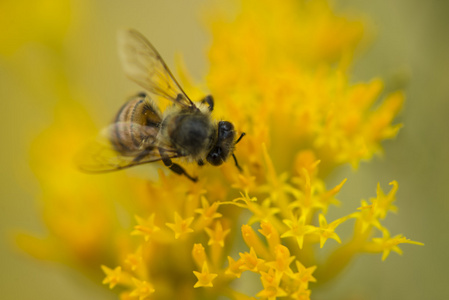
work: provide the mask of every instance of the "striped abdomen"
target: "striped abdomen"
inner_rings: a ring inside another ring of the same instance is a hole
[[[119,111],[115,118],[109,138],[115,149],[123,155],[135,155],[145,150],[151,150],[154,146],[157,134],[158,134],[161,121],[160,112],[143,93],[125,103]]]

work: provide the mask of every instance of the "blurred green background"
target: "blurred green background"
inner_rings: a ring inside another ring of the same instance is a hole
[[[38,234],[46,233],[39,212],[39,186],[28,166],[29,146],[34,137],[52,122],[52,110],[59,98],[54,86],[58,80],[48,70],[49,66],[59,68],[67,79],[72,97],[81,101],[93,116],[98,111],[98,125],[106,123],[127,96],[139,89],[124,77],[117,56],[116,38],[117,30],[130,27],[138,29],[152,41],[172,68],[174,55],[181,52],[188,69],[197,81],[204,77],[208,68],[206,52],[211,38],[201,22],[206,5],[211,5],[211,1],[161,1],[145,0],[121,1],[57,1],[47,0],[39,2],[49,6],[56,5],[62,12],[70,14],[69,24],[42,16],[42,28],[34,28],[33,17],[36,13],[34,1],[17,1],[18,13],[14,20],[0,12],[1,35],[0,45],[5,53],[0,58],[1,142],[1,192],[0,287],[3,299],[114,299],[115,295],[105,287],[94,283],[68,267],[34,260],[16,249],[13,242],[14,233],[21,229]],[[368,27],[375,35],[375,41],[358,56],[353,72],[352,81],[366,81],[378,76],[385,78],[387,91],[404,85],[407,97],[404,109],[399,119],[404,125],[397,140],[384,142],[385,155],[363,164],[355,174],[349,167],[341,169],[329,178],[330,187],[346,176],[348,180],[338,198],[345,201],[341,209],[351,213],[360,204],[360,199],[374,196],[377,182],[388,192],[388,182],[396,179],[399,183],[398,200],[399,214],[389,216],[385,222],[393,235],[402,233],[409,238],[425,243],[424,247],[403,245],[404,256],[393,254],[382,264],[380,255],[360,256],[342,276],[323,290],[313,290],[312,299],[446,299],[449,262],[446,254],[449,243],[449,235],[443,226],[449,215],[449,199],[447,189],[449,177],[449,123],[446,116],[449,110],[449,1],[396,0],[366,1],[347,0],[333,2],[338,10],[364,16],[368,19]],[[48,30],[64,36],[62,44],[53,46],[51,37],[46,46],[38,42],[30,42],[16,47],[13,28],[18,24],[33,34]],[[10,5],[14,1],[2,1],[0,9]],[[220,1],[212,1],[215,5],[224,6]]]

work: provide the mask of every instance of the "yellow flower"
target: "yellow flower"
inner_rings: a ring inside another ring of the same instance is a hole
[[[205,230],[208,235],[210,239],[209,240],[208,245],[213,245],[215,244],[221,246],[219,247],[224,247],[224,241],[225,237],[229,234],[230,230],[230,229],[223,230],[223,226],[222,226],[221,222],[216,222],[215,228],[216,229],[212,230],[209,228],[205,228]]]
[[[322,284],[337,277],[359,253],[377,253],[385,259],[392,250],[401,254],[400,243],[423,245],[399,235],[392,238],[383,223],[389,211],[398,211],[394,202],[398,184],[393,180],[391,190],[385,194],[378,183],[377,196],[361,202],[360,209],[329,221],[328,211],[346,200],[335,198],[345,185],[346,178],[339,178],[340,185],[326,187],[327,175],[341,165],[358,166],[361,160],[368,160],[381,151],[381,142],[396,135],[401,125],[393,122],[405,99],[399,90],[379,99],[384,83],[379,79],[354,84],[350,82],[349,66],[364,29],[362,21],[335,14],[327,1],[285,0],[282,4],[267,0],[242,0],[239,12],[227,20],[218,10],[208,12],[213,40],[209,52],[210,70],[206,81],[216,100],[213,116],[232,121],[237,131],[248,133],[235,149],[242,172],[230,161],[220,167],[184,165],[190,174],[198,175],[199,181],[195,183],[173,173],[158,170],[159,177],[153,180],[140,179],[123,172],[109,175],[87,176],[71,167],[74,151],[94,131],[86,112],[75,102],[62,101],[57,110],[54,124],[38,138],[31,152],[33,169],[42,186],[42,200],[48,238],[37,238],[23,233],[17,239],[21,247],[37,258],[56,260],[71,265],[75,262],[83,268],[104,277],[103,283],[119,290],[121,299],[216,299],[223,296],[235,299],[275,299],[279,297],[309,300],[316,281]],[[245,283],[247,272],[261,278],[257,295],[246,295],[234,289],[241,282]],[[199,95],[198,85],[190,81],[187,70],[182,70],[183,86]],[[345,235],[338,226],[344,222],[354,224],[352,233]],[[155,163],[147,168],[163,168]],[[117,265],[114,270],[104,265]],[[326,243],[329,238],[338,242]]]
[[[424,245],[423,243],[412,241],[406,238],[400,234],[392,238],[391,239],[388,230],[384,229],[382,238],[373,238],[371,243],[367,243],[365,246],[365,251],[377,253],[375,252],[382,252],[382,260],[385,260],[387,258],[391,251],[393,251],[401,255],[402,255],[402,251],[397,245],[404,243],[419,245]]]
[[[121,278],[121,267],[119,266],[114,269],[113,270],[105,266],[101,266],[101,267],[105,274],[106,272],[106,277],[103,281],[102,283],[105,284],[109,284],[109,288],[111,289],[115,287],[115,285],[119,283]]]
[[[324,215],[320,213],[319,217],[319,221],[320,227],[319,226],[320,243],[320,247],[321,249],[324,245],[324,244],[328,238],[331,238],[335,240],[339,243],[341,243],[341,241],[339,237],[335,232],[336,227],[346,220],[348,218],[341,218],[336,220],[329,224],[327,222]]]
[[[307,216],[303,215],[299,217],[293,217],[293,219],[292,220],[286,219],[282,221],[287,225],[289,229],[281,235],[281,238],[291,237],[295,237],[297,241],[299,248],[302,249],[303,247],[304,239],[305,235],[311,234],[311,233],[315,232],[316,228],[314,226],[310,225],[306,225],[306,217]]]
[[[198,280],[196,284],[195,283],[194,288],[203,287],[213,287],[212,280],[218,276],[219,275],[210,273],[206,261],[203,265],[202,270],[201,272],[193,271]]]
[[[182,219],[180,215],[176,212],[175,213],[174,219],[175,223],[166,223],[166,226],[173,230],[175,234],[175,239],[177,239],[184,235],[188,233],[194,232],[194,230],[193,229],[189,227],[193,220],[194,220],[194,216],[186,219]]]
[[[159,231],[160,229],[159,227],[155,226],[154,221],[155,214],[154,213],[146,220],[145,220],[140,217],[136,215],[135,218],[139,225],[134,226],[135,231],[131,232],[131,235],[143,235],[146,242],[147,241],[148,241],[153,233]]]
[[[71,14],[70,11],[70,2],[65,0],[17,0],[5,0],[0,2],[0,28],[3,28],[0,32],[0,54],[4,54],[9,55],[13,53],[21,46],[27,43],[34,42],[41,42],[53,47],[60,46],[61,40],[68,28]]]
[[[148,298],[155,290],[151,284],[145,281],[141,281],[135,278],[133,278],[133,283],[135,284],[135,288],[129,295],[132,297],[138,297],[139,300],[143,300]]]
[[[289,295],[279,286],[282,274],[283,273],[277,273],[273,270],[275,269],[270,269],[269,272],[261,272],[261,279],[264,289],[256,295],[264,299],[268,299],[273,300],[277,298],[278,297],[285,297]]]

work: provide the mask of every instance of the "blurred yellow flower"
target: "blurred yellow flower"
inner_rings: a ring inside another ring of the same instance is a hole
[[[65,0],[4,0],[0,2],[0,28],[3,28],[0,32],[0,54],[5,55],[11,55],[24,44],[32,42],[41,42],[53,47],[59,46],[60,41],[66,32],[70,21],[70,2]]]
[[[240,174],[231,161],[218,168],[187,166],[189,173],[197,173],[200,179],[197,184],[181,176],[159,170],[159,180],[153,181],[127,177],[125,172],[95,177],[79,173],[71,167],[74,152],[94,130],[87,113],[73,101],[62,101],[58,107],[54,124],[37,139],[31,151],[33,169],[42,186],[44,219],[49,231],[49,238],[41,240],[27,234],[18,236],[20,246],[35,257],[54,260],[77,266],[102,279],[111,289],[119,290],[121,299],[213,299],[224,296],[234,299],[274,299],[287,296],[296,299],[309,299],[315,282],[324,283],[336,277],[356,255],[365,252],[382,254],[383,261],[391,251],[401,254],[400,243],[420,244],[399,235],[392,238],[382,223],[388,212],[397,210],[393,204],[398,185],[395,181],[386,196],[378,184],[376,198],[365,201],[351,214],[327,221],[328,209],[341,202],[335,198],[347,179],[329,190],[325,183],[326,175],[337,167],[348,163],[357,168],[361,160],[368,160],[381,151],[381,141],[396,136],[400,125],[392,122],[403,105],[404,97],[400,90],[379,99],[383,84],[380,79],[354,84],[349,81],[348,67],[364,30],[363,22],[337,15],[326,1],[283,1],[281,5],[272,1],[243,0],[239,11],[233,19],[225,19],[218,10],[209,12],[213,40],[209,53],[211,70],[207,77],[209,87],[217,101],[214,116],[231,120],[239,131],[248,133],[235,150],[243,170]],[[233,282],[245,281],[243,273],[255,273],[260,279],[259,292],[249,296],[234,287]],[[338,226],[346,222],[354,222],[352,236],[341,236]],[[185,87],[195,87],[184,72]],[[333,251],[320,253],[321,249],[330,245]]]

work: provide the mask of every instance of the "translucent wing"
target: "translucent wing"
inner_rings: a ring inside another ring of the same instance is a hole
[[[175,149],[168,146],[160,145],[156,140],[158,129],[151,126],[144,126],[134,123],[128,123],[120,122],[112,124],[103,130],[97,139],[86,145],[78,154],[75,158],[76,163],[81,170],[88,173],[100,173],[118,170],[142,164],[158,161],[162,159],[159,150],[160,148],[166,157],[173,158],[180,156]],[[135,140],[138,136],[138,141]]]
[[[187,108],[195,108],[194,103],[189,99],[175,79],[160,55],[150,42],[141,34],[134,30],[130,29],[119,33],[119,53],[125,73],[128,77],[147,90],[152,93],[167,99]]]

